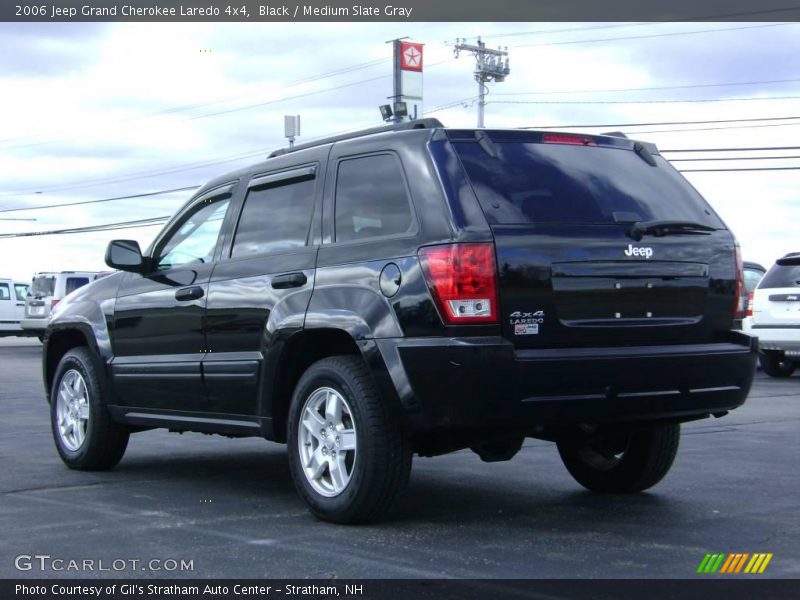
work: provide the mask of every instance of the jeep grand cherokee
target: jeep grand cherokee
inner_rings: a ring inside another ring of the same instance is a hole
[[[57,450],[69,468],[110,469],[122,458],[130,433],[155,428],[264,438],[287,443],[292,476],[299,493],[317,517],[338,522],[371,521],[389,509],[408,480],[413,454],[432,456],[470,447],[485,461],[510,460],[528,436],[555,442],[566,467],[580,484],[598,492],[629,493],[652,487],[667,473],[677,452],[681,423],[724,413],[744,403],[753,379],[756,346],[750,337],[731,329],[742,288],[741,260],[734,237],[713,210],[652,145],[616,136],[592,136],[521,130],[446,129],[436,120],[424,120],[332,138],[274,153],[264,162],[217,178],[196,192],[143,253],[134,240],[111,242],[105,260],[120,272],[83,288],[58,306],[47,331],[42,363]]]

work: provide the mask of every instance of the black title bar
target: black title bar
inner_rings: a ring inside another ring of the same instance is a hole
[[[154,580],[69,579],[57,580],[0,580],[0,598],[7,600],[194,600],[271,600],[288,598],[308,600],[327,600],[338,598],[345,600],[479,600],[528,599],[532,600],[557,599],[593,600],[607,598],[617,600],[652,600],[673,599],[732,600],[762,598],[777,600],[797,598],[798,581],[748,578],[715,578],[699,577],[691,580],[465,580],[199,580],[186,579]]]
[[[329,0],[109,0],[4,0],[0,5],[0,21],[15,22],[149,21],[174,22],[338,22],[475,22],[480,21],[503,22],[526,21],[551,22],[562,21],[583,22],[640,21],[800,21],[800,6],[793,0],[662,0]]]

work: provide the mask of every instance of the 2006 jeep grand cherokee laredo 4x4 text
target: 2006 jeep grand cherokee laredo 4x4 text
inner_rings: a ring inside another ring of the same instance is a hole
[[[734,237],[704,200],[651,145],[616,136],[590,136],[521,130],[449,130],[433,119],[360,132],[275,152],[266,162],[219,177],[202,188],[166,226],[144,254],[133,240],[111,242],[105,260],[120,272],[90,284],[59,305],[47,331],[42,365],[57,450],[68,467],[87,470],[111,468],[122,458],[130,433],[155,428],[264,438],[287,443],[291,471],[297,490],[317,517],[335,522],[374,520],[391,506],[408,480],[413,452],[427,457],[469,447],[487,462],[512,459],[527,436],[554,441],[569,472],[585,487],[601,492],[631,493],[653,486],[667,473],[675,457],[682,422],[725,413],[744,402],[752,382],[757,347],[750,337],[730,330],[742,285],[741,262]]]

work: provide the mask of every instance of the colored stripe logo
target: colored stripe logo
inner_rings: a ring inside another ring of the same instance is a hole
[[[737,574],[741,573],[748,574],[762,574],[773,557],[773,553],[707,553],[699,565],[696,572],[699,574]]]

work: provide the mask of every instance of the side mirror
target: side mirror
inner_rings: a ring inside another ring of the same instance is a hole
[[[105,256],[105,262],[110,267],[121,270],[142,273],[145,269],[146,262],[142,255],[138,242],[134,240],[113,240],[108,245]]]

